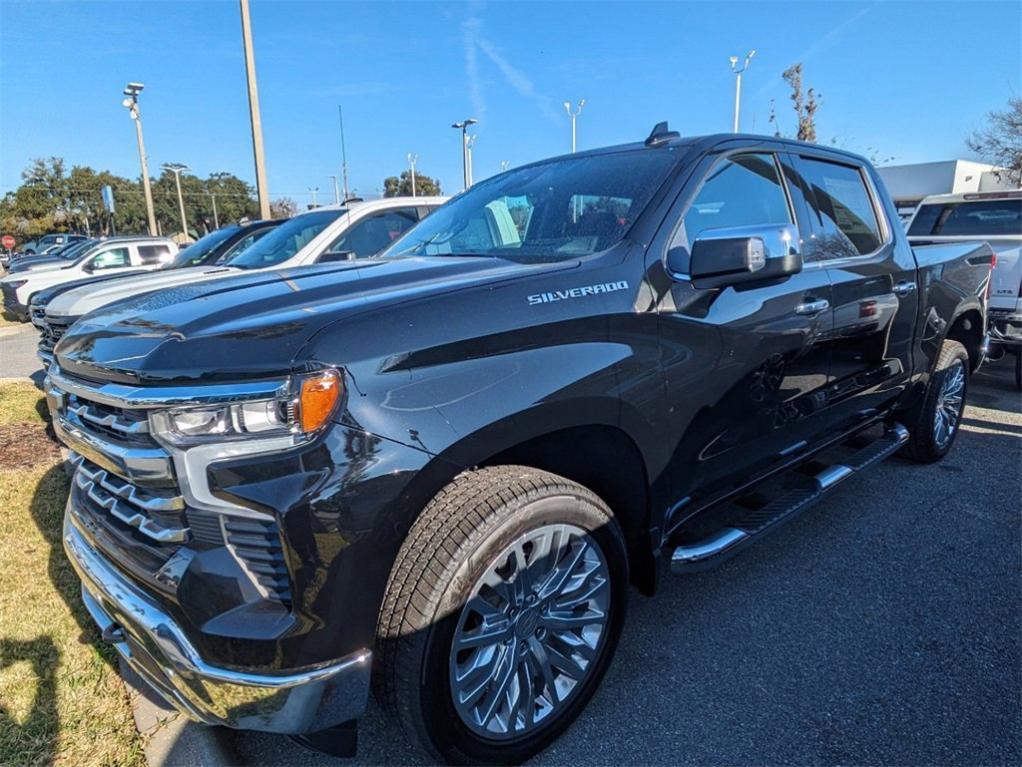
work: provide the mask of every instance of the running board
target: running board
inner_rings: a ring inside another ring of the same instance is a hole
[[[888,428],[884,435],[856,452],[842,462],[827,467],[800,485],[786,492],[760,508],[744,512],[735,524],[721,529],[702,540],[676,547],[671,554],[671,568],[674,573],[698,572],[712,568],[729,558],[753,541],[779,527],[785,522],[793,518],[824,496],[846,478],[888,457],[899,450],[909,440],[909,433],[903,425],[895,423]]]

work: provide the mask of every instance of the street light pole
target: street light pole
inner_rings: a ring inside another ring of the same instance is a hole
[[[132,82],[124,88],[123,93],[125,97],[121,104],[128,109],[136,127],[137,141],[141,168],[142,180],[147,212],[147,220],[150,236],[157,236],[157,229],[151,187],[148,169],[138,102],[138,96],[144,88],[144,84]]]
[[[408,153],[407,158],[410,166],[411,194],[412,198],[416,196],[416,187],[415,166],[418,159],[418,154]]]
[[[466,143],[467,155],[467,172],[468,184],[469,188],[474,182],[473,165],[473,159],[472,152],[477,136],[474,134],[467,137]]]
[[[329,177],[331,178],[333,183],[334,197],[334,203],[339,205],[340,201],[338,184],[338,180],[336,175],[330,175]]]
[[[469,148],[467,130],[469,126],[477,123],[478,121],[472,117],[459,122],[454,123],[451,127],[461,131],[462,147],[463,178],[464,188],[466,190],[471,186],[470,165]]]
[[[730,62],[731,68],[736,76],[733,133],[739,133],[740,101],[742,75],[749,65],[756,52],[755,49],[748,51],[743,64],[739,69],[737,56],[730,56]]]
[[[312,199],[311,207],[314,208],[318,207],[317,196],[319,189],[318,187],[309,187],[307,188],[311,195],[311,201]]]
[[[570,102],[566,101],[562,103],[571,121],[571,152],[576,153],[576,121],[586,103],[584,98],[579,100],[576,110],[573,112]]]
[[[183,240],[187,241],[188,237],[187,224],[182,192],[180,182],[180,174],[184,171],[188,170],[188,167],[179,163],[169,163],[161,166],[163,170],[171,172],[175,175],[175,178],[181,219]]]
[[[267,220],[271,218],[270,205],[266,175],[258,91],[256,79],[249,7],[248,0],[240,0],[241,19],[250,111],[250,116],[257,190],[261,219]]]

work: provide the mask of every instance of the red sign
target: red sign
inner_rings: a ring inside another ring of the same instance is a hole
[[[5,235],[0,239],[0,243],[5,249],[10,250],[14,248],[16,241],[14,237],[10,235]]]

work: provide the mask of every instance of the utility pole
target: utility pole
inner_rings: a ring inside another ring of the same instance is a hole
[[[135,123],[144,194],[146,205],[149,232],[151,236],[157,236],[157,228],[150,181],[148,169],[138,102],[138,96],[144,88],[143,83],[131,82],[122,90],[125,97],[122,102],[123,106],[128,109],[131,116]]]
[[[311,207],[314,208],[318,207],[317,196],[319,189],[318,187],[307,187],[307,189],[311,195]]]
[[[410,166],[411,192],[412,197],[416,197],[416,187],[415,166],[418,159],[418,154],[408,153],[407,158]]]
[[[340,137],[342,157],[342,170],[343,184],[344,200],[349,199],[348,168],[347,168],[344,130],[342,106],[338,105],[338,109],[340,130]]]
[[[756,52],[755,49],[748,51],[743,64],[739,69],[737,56],[730,56],[730,62],[731,68],[736,77],[733,130],[734,134],[739,132],[740,106],[740,99],[742,75],[749,65]]]
[[[186,217],[180,181],[180,176],[182,172],[188,170],[188,167],[179,163],[168,163],[161,166],[163,170],[171,172],[175,175],[175,177],[181,220],[183,241],[187,241],[189,238],[187,227]]]
[[[207,192],[211,199],[212,205],[212,209],[214,221],[214,228],[219,229],[218,215],[215,197],[215,193]]]
[[[334,194],[334,204],[340,204],[339,192],[338,185],[338,179],[336,175],[332,175],[328,176],[332,179]]]
[[[241,19],[250,111],[250,115],[257,191],[260,209],[260,217],[265,220],[271,217],[269,196],[266,175],[260,111],[253,50],[249,5],[248,0],[240,0]]]
[[[579,100],[576,110],[573,112],[570,102],[566,101],[562,103],[571,121],[571,152],[576,153],[576,119],[580,115],[585,104],[585,98]]]
[[[461,131],[462,147],[463,183],[466,190],[471,186],[471,175],[468,137],[467,132],[468,127],[479,122],[474,118],[469,118],[459,122],[454,123],[451,127]]]

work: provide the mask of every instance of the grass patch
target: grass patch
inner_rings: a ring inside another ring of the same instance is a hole
[[[18,320],[12,318],[8,318],[3,312],[0,312],[0,328],[4,327],[13,326],[19,326],[24,324]]]
[[[144,757],[113,650],[100,642],[98,632],[80,601],[80,584],[61,548],[61,527],[68,486],[56,444],[44,440],[45,421],[41,395],[30,383],[0,383],[0,443],[0,481],[0,507],[4,516],[0,531],[0,644],[0,765],[144,765]]]

